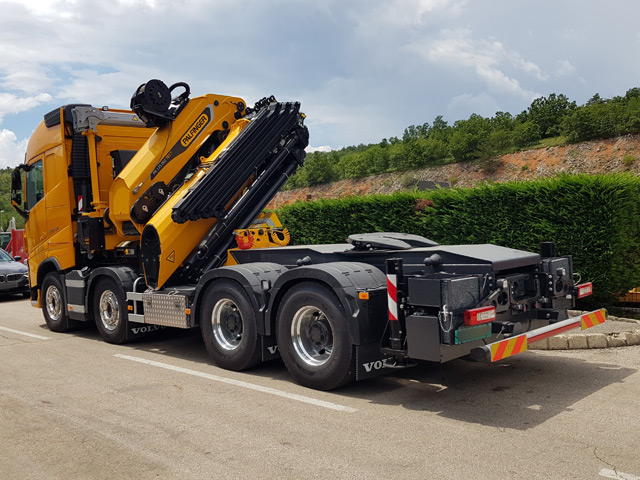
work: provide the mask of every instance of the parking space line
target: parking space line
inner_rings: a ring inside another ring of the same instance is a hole
[[[39,335],[21,331],[5,327],[0,326],[0,330],[6,331],[12,333],[29,337],[41,340],[48,340],[51,338]]]
[[[612,479],[617,480],[640,480],[640,477],[631,474],[620,472],[613,470],[604,468],[600,470],[599,475],[603,477]]]
[[[349,413],[355,413],[357,409],[297,394],[290,393],[283,391],[246,382],[219,376],[202,372],[142,358],[138,357],[121,354],[114,354],[115,357],[182,373],[203,378],[214,381],[273,395],[329,409]]]

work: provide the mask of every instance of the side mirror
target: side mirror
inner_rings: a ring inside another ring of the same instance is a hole
[[[16,262],[19,262],[21,260],[21,256],[15,256],[13,257]]]
[[[22,172],[30,170],[26,164],[22,164],[17,167],[12,171],[11,178],[11,203],[15,210],[26,220],[28,217],[28,213],[20,207],[23,204],[22,199],[23,188],[22,183]]]
[[[22,205],[22,172],[24,169],[25,165],[20,165],[13,170],[11,176],[11,197],[12,201],[15,201],[18,205]]]

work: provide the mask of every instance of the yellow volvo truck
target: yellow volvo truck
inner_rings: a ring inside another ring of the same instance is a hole
[[[50,330],[63,332],[93,320],[105,341],[118,344],[159,328],[199,329],[213,362],[226,369],[243,370],[280,356],[297,382],[316,389],[327,389],[415,364],[416,360],[443,362],[466,355],[481,361],[496,361],[526,350],[528,344],[573,328],[587,328],[606,320],[605,309],[569,319],[566,314],[578,298],[592,293],[591,283],[575,285],[571,257],[556,257],[552,242],[543,244],[539,254],[490,245],[442,246],[424,237],[405,233],[355,233],[345,244],[288,246],[289,235],[274,215],[261,212],[285,181],[303,162],[309,135],[298,103],[265,98],[248,108],[242,98],[209,94],[191,98],[189,86],[182,82],[168,87],[157,79],[139,86],[131,100],[131,111],[68,104],[45,115],[29,141],[25,160],[12,174],[12,204],[25,219],[31,303],[42,311]]]

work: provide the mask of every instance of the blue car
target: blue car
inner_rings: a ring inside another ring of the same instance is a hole
[[[28,267],[19,262],[14,260],[8,253],[1,249],[0,250],[0,295],[6,294],[19,293],[26,297],[30,297],[28,275]]]

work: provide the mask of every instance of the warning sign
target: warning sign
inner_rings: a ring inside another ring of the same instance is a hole
[[[166,260],[173,263],[175,262],[175,251],[174,249],[166,258]]]

